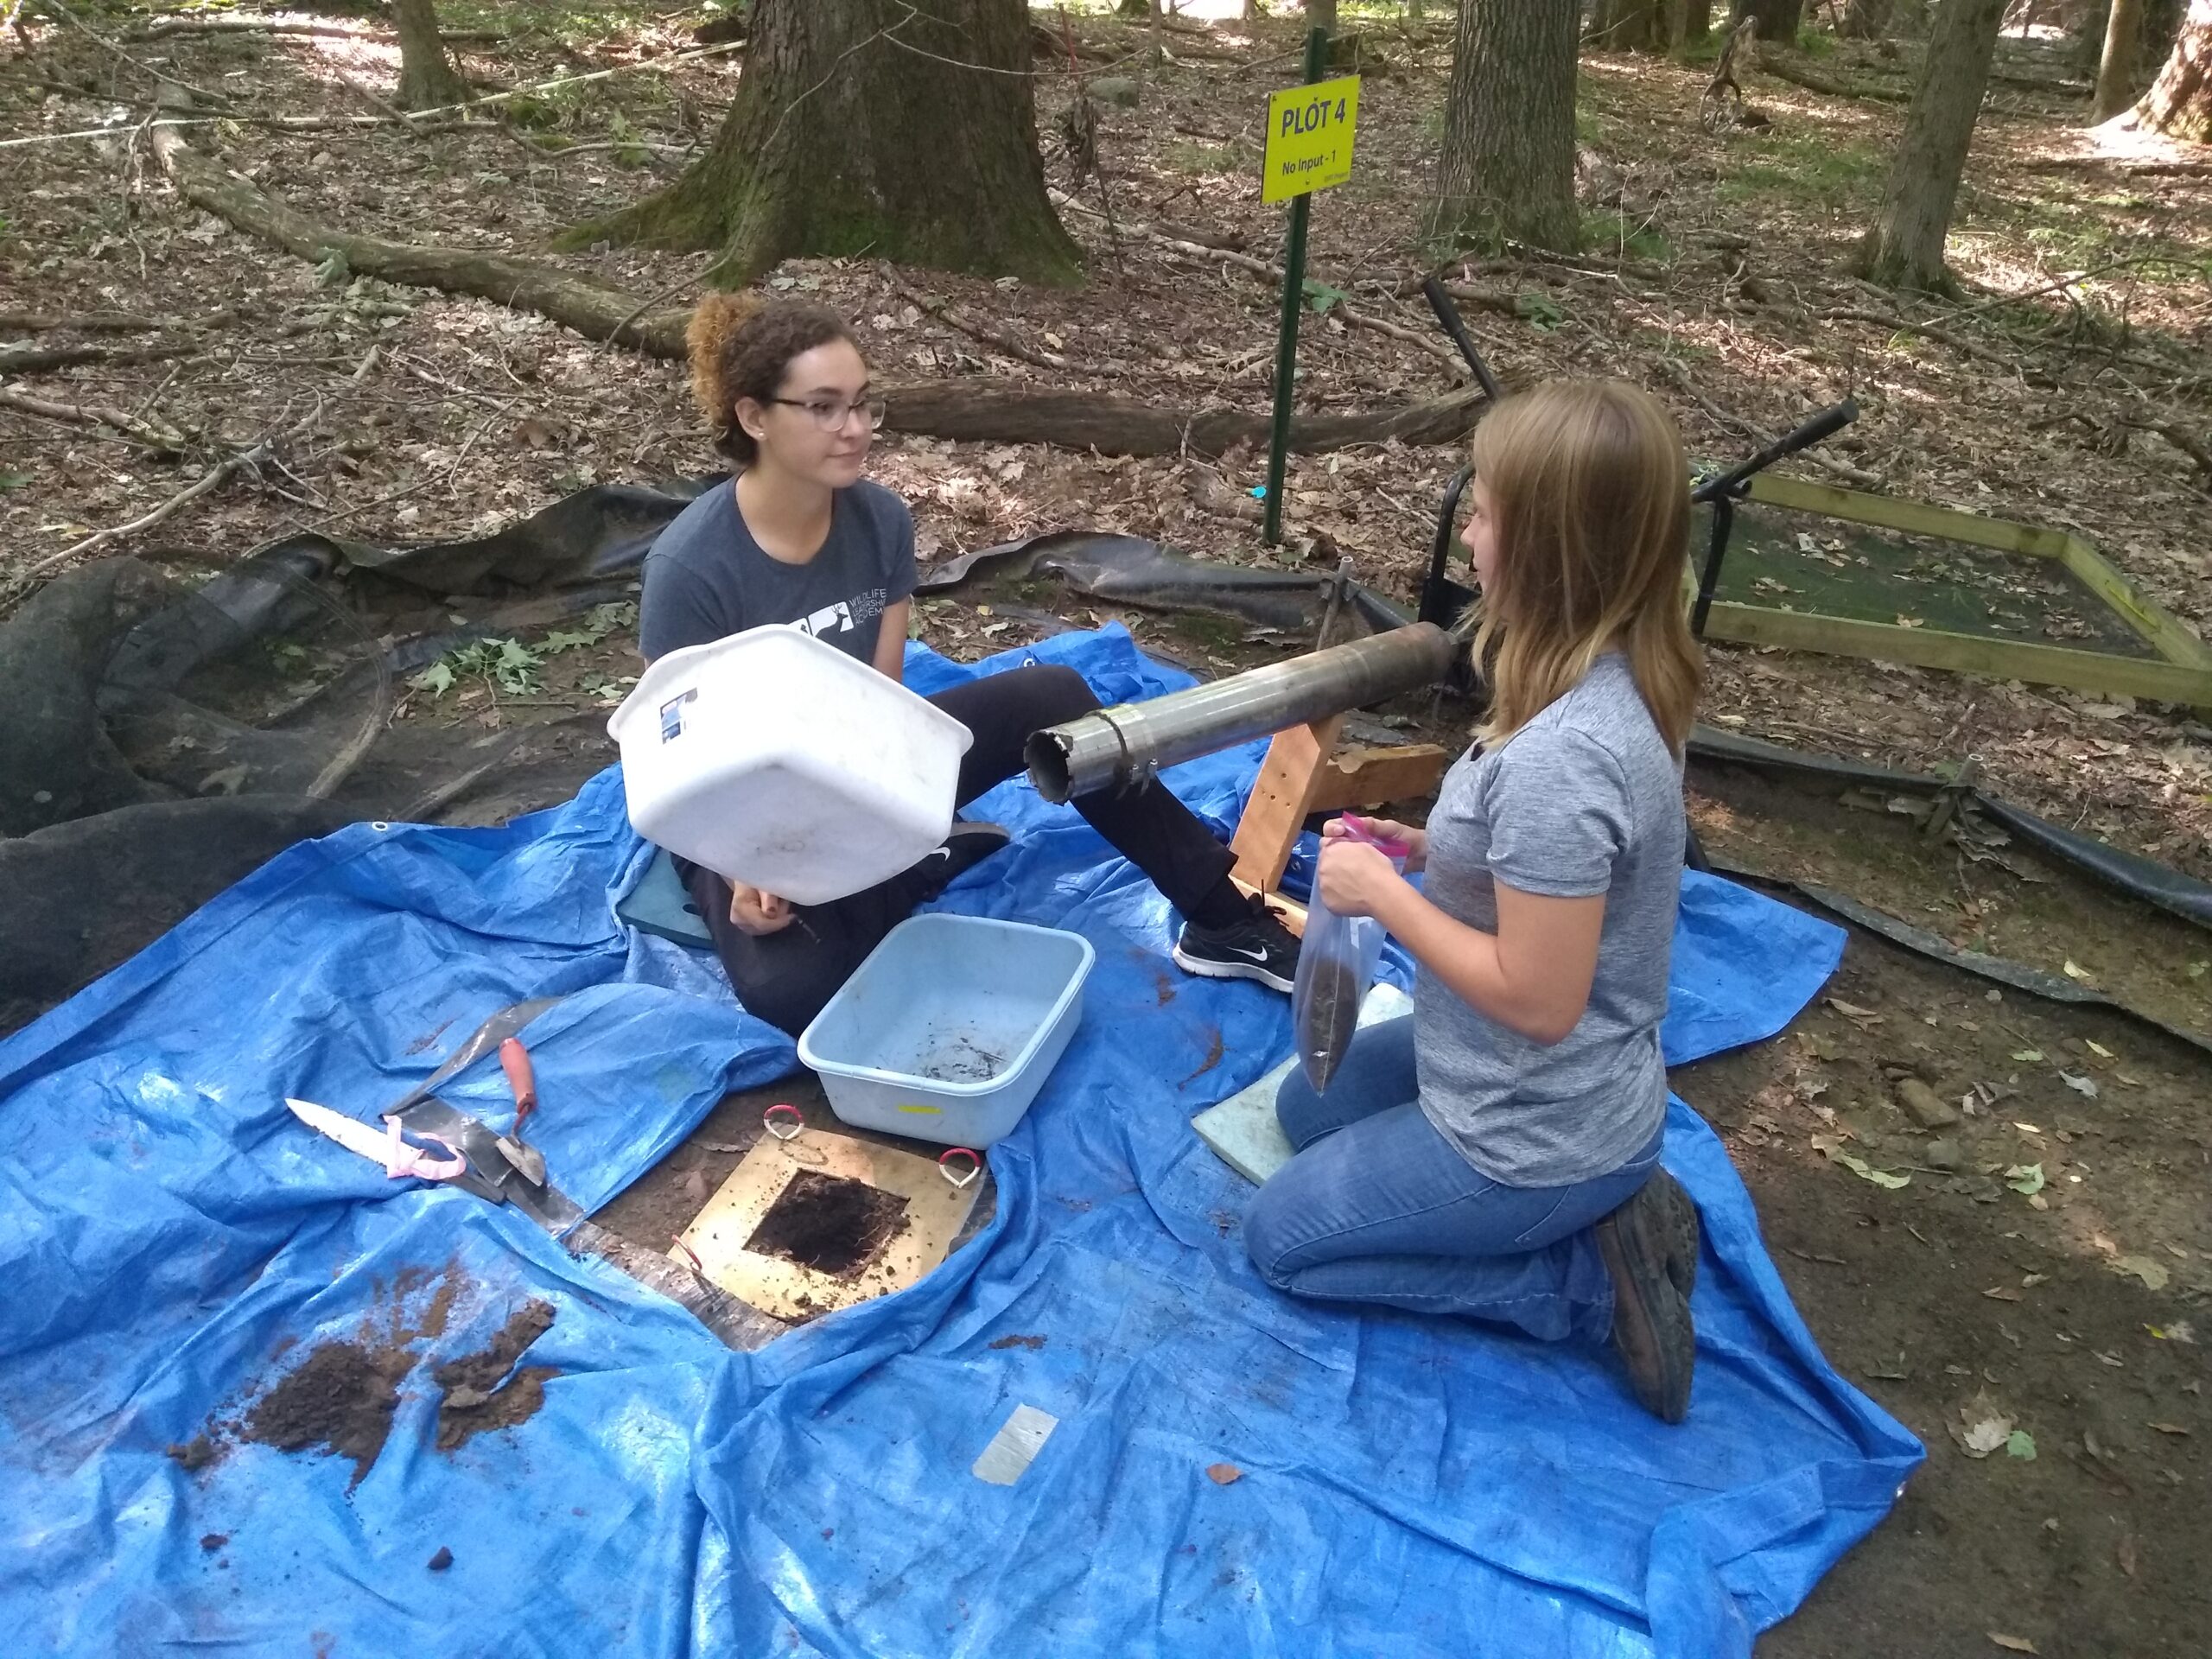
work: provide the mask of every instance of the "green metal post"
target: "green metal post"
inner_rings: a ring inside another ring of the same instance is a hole
[[[1303,287],[1308,222],[1313,192],[1294,196],[1290,206],[1281,313],[1274,372],[1274,391],[1268,464],[1264,498],[1263,540],[1267,545],[1279,545],[1300,319],[1303,305]],[[1328,31],[1317,26],[1307,33],[1304,64],[1304,84],[1312,85],[1323,78],[1328,46]]]

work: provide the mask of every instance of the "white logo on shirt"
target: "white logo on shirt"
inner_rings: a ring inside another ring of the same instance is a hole
[[[840,601],[812,613],[802,620],[800,626],[811,636],[818,637],[830,632],[850,631],[855,625],[850,603]]]

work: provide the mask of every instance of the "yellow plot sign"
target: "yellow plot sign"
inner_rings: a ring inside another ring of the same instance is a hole
[[[1263,201],[1274,202],[1340,184],[1347,181],[1351,168],[1359,91],[1359,77],[1349,76],[1282,90],[1270,95],[1263,168]]]

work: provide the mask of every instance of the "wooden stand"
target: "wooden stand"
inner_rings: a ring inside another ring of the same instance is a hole
[[[1277,733],[1271,743],[1230,845],[1237,859],[1231,875],[1243,890],[1264,895],[1294,934],[1303,934],[1305,907],[1275,892],[1307,817],[1314,813],[1378,805],[1388,801],[1430,793],[1435,789],[1452,756],[1436,745],[1337,749],[1345,716],[1339,715]]]

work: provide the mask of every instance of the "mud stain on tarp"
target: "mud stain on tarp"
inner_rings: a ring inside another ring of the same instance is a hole
[[[444,1392],[439,1410],[435,1443],[440,1451],[451,1452],[481,1433],[514,1427],[533,1417],[543,1404],[543,1382],[561,1374],[556,1366],[528,1366],[514,1370],[517,1360],[555,1323],[555,1309],[544,1300],[532,1300],[516,1312],[485,1349],[436,1366],[431,1375]]]
[[[350,1459],[354,1466],[347,1491],[358,1486],[383,1449],[399,1398],[398,1383],[415,1362],[412,1355],[349,1340],[322,1344],[251,1408],[237,1431],[238,1440],[270,1445],[289,1452],[317,1449]]]

